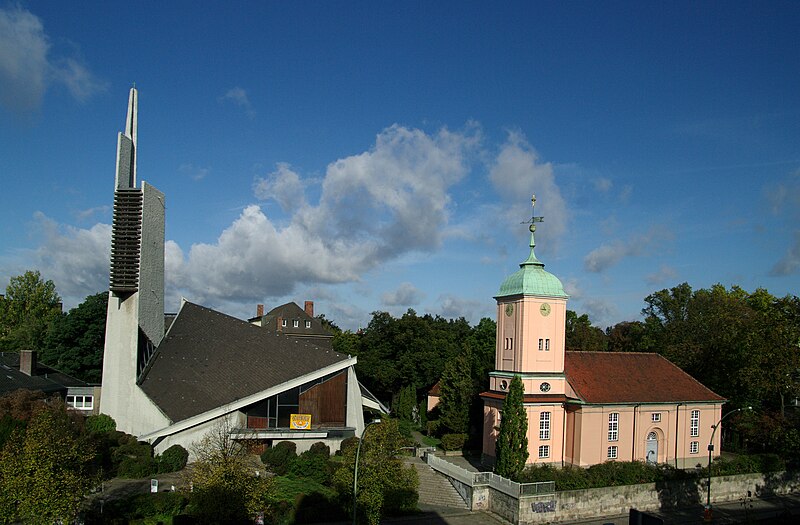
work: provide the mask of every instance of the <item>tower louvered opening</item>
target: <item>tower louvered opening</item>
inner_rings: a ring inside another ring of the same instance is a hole
[[[110,290],[117,293],[136,292],[138,288],[141,243],[143,192],[137,188],[116,190],[114,198],[110,275]]]

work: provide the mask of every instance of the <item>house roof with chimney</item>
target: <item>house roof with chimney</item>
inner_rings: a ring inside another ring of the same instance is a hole
[[[315,343],[314,339],[299,337],[288,337],[281,332],[267,329],[189,302],[185,301],[140,379],[140,387],[174,423],[257,394],[273,387],[341,365],[345,367],[352,359],[348,356],[336,353]],[[295,303],[288,303],[296,309],[279,310],[284,313],[305,314]]]
[[[287,303],[274,308],[264,315],[254,317],[248,320],[252,323],[257,324],[270,333],[278,333],[286,336],[305,337],[314,338],[317,343],[330,348],[330,340],[333,336],[313,314],[313,301],[305,301],[305,309],[301,308],[294,302]]]
[[[592,404],[668,403],[677,402],[723,402],[727,400],[712,391],[661,355],[652,353],[604,352],[575,352],[567,351],[565,355],[565,375],[581,402]]]
[[[49,366],[36,362],[35,352],[31,352],[33,358],[29,360],[20,358],[26,351],[22,353],[12,352],[0,352],[0,395],[23,389],[39,391],[49,394],[57,393],[64,396],[69,388],[78,387],[88,387],[92,385],[57,370]]]

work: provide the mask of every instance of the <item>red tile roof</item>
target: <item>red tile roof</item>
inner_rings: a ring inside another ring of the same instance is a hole
[[[723,397],[716,394],[659,354],[648,353],[598,352],[569,352],[565,354],[565,373],[569,382],[581,400],[587,403],[654,403],[700,401],[726,401]]]

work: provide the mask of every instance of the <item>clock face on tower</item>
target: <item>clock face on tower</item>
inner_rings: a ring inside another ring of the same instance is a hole
[[[551,387],[550,383],[544,382],[540,384],[540,391],[545,393],[550,391]]]
[[[542,316],[547,316],[551,313],[551,308],[549,304],[547,303],[543,303],[540,307],[540,312]]]
[[[513,303],[507,303],[505,309],[505,311],[506,315],[510,317],[513,313],[514,309],[514,307]]]

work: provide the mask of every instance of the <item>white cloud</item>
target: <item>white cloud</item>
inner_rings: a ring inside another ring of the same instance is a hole
[[[520,132],[510,132],[507,139],[490,169],[490,179],[499,195],[507,202],[504,215],[506,223],[517,227],[520,221],[530,217],[531,213],[530,201],[531,195],[536,194],[536,214],[545,217],[545,224],[537,229],[537,239],[543,238],[548,240],[549,245],[556,246],[558,239],[566,229],[569,213],[559,187],[556,183],[552,163],[539,163],[538,155]]]
[[[793,274],[800,271],[800,230],[794,229],[800,218],[800,170],[797,170],[780,183],[771,185],[764,188],[764,194],[773,215],[781,217],[785,220],[793,234],[785,253],[773,266],[770,272],[770,276],[784,276]]]
[[[305,204],[304,187],[298,174],[292,170],[288,163],[277,163],[277,169],[266,177],[256,179],[253,185],[253,190],[256,197],[261,200],[267,200],[271,199],[276,201],[284,211],[291,212]]]
[[[648,285],[661,285],[666,282],[675,281],[677,277],[677,273],[675,269],[667,265],[662,265],[657,272],[650,274],[645,277],[645,280]]]
[[[396,291],[386,292],[382,295],[382,301],[385,306],[400,306],[407,307],[417,305],[423,299],[425,294],[418,289],[413,284],[406,282],[400,284]]]
[[[99,223],[87,230],[70,226],[59,225],[39,211],[34,216],[34,228],[43,238],[43,242],[32,255],[32,263],[46,277],[53,280],[66,305],[75,305],[81,302],[85,297],[108,289],[111,234],[111,225]]]
[[[613,319],[617,318],[618,314],[616,306],[610,302],[600,299],[591,299],[582,301],[583,308],[588,315],[592,325],[602,329],[613,324]]]
[[[455,319],[463,317],[472,324],[476,323],[480,318],[486,316],[491,317],[495,316],[493,312],[488,312],[486,304],[482,302],[448,294],[444,294],[438,298],[438,309],[434,313],[448,319]]]
[[[364,272],[406,253],[431,251],[438,248],[448,220],[449,189],[463,177],[468,168],[463,156],[476,144],[473,135],[442,130],[433,135],[396,125],[382,131],[369,151],[333,162],[327,168],[318,205],[301,204],[289,209],[293,214],[285,225],[276,225],[258,205],[249,205],[213,244],[195,244],[185,254],[176,246],[171,248],[172,282],[197,301],[213,303],[230,299],[251,300],[288,295],[299,284],[357,282]],[[275,173],[255,185],[257,196],[274,198],[286,206],[299,203],[299,176],[286,165],[280,165]]]
[[[54,82],[63,84],[77,100],[84,101],[94,94],[106,88],[106,83],[98,79],[78,58],[72,57],[51,59],[48,55],[51,46],[41,21],[37,16],[19,6],[14,6],[6,9],[0,8],[0,104],[18,113],[26,113],[38,109],[49,85]]]
[[[593,250],[584,257],[584,267],[587,271],[595,273],[601,273],[620,262],[623,259],[627,257],[637,257],[649,253],[650,246],[657,242],[662,241],[671,237],[666,231],[660,228],[653,228],[647,234],[635,236],[627,242],[617,239],[603,245]]]
[[[237,86],[230,89],[221,97],[219,98],[220,102],[224,102],[228,101],[243,109],[248,117],[252,119],[256,115],[246,91],[242,88]]]

